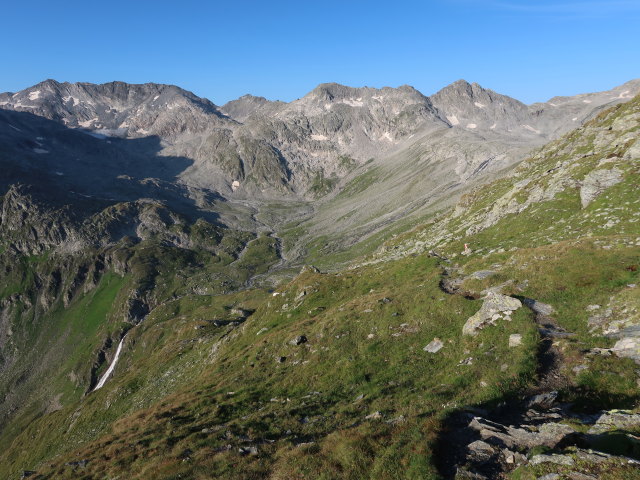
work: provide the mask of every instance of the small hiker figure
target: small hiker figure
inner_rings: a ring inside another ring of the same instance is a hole
[[[467,243],[465,243],[464,246],[464,252],[463,250],[462,255],[469,255],[473,252],[472,251],[469,247]]]

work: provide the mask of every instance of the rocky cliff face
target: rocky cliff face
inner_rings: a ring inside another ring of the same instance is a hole
[[[0,106],[6,109],[27,112],[60,122],[70,127],[81,128],[99,135],[138,137],[156,135],[166,138],[171,138],[181,133],[201,131],[211,126],[223,126],[230,123],[213,103],[175,86],[149,83],[137,85],[115,82],[97,85],[88,83],[60,83],[53,80],[47,80],[30,88],[14,94],[4,93],[0,95]]]
[[[43,117],[92,136],[102,142],[103,158],[137,156],[136,162],[149,163],[150,158],[176,174],[168,180],[193,188],[211,191],[229,198],[316,198],[331,191],[356,167],[373,158],[381,160],[400,154],[407,156],[417,146],[439,142],[443,131],[451,129],[451,144],[472,145],[479,137],[496,145],[495,151],[512,146],[534,147],[581,123],[602,107],[629,99],[640,87],[640,82],[634,81],[609,92],[554,99],[547,103],[527,106],[513,99],[461,80],[428,97],[409,86],[394,88],[353,88],[335,84],[322,84],[304,97],[289,103],[269,101],[260,97],[245,96],[220,108],[209,101],[174,86],[153,84],[133,85],[117,82],[99,85],[60,83],[49,80],[20,92],[0,94],[1,109]],[[43,158],[59,157],[59,146],[29,137],[32,152]],[[131,175],[122,166],[120,175]],[[509,163],[521,158],[514,154]]]
[[[77,241],[81,244],[84,242],[77,237],[77,232],[69,220],[68,208],[53,210],[48,206],[43,205],[34,201],[23,186],[12,186],[2,199],[0,215],[0,234],[7,247],[16,254],[37,255],[45,251],[59,246],[65,243]]]
[[[638,132],[640,128],[640,96],[600,114],[580,128],[540,149],[497,183],[476,189],[463,197],[452,211],[440,218],[425,230],[417,234],[418,243],[414,237],[405,244],[396,246],[399,255],[440,247],[451,242],[477,235],[517,216],[542,209],[547,205],[570,196],[572,200],[571,208],[565,206],[565,212],[578,227],[570,232],[550,225],[544,230],[531,227],[531,241],[558,240],[571,237],[596,235],[610,231],[613,227],[620,228],[622,223],[633,222],[640,215],[635,207],[638,201],[631,197],[640,159]],[[593,205],[615,186],[629,196],[622,205],[611,205],[597,209]],[[560,218],[563,224],[569,220]]]
[[[439,91],[431,97],[434,104],[452,127],[464,128],[469,130],[490,131],[505,133],[510,133],[518,129],[520,135],[528,135],[537,133],[533,129],[525,129],[524,124],[531,123],[527,106],[516,100],[483,88],[476,83],[470,84],[463,80],[459,80]]]

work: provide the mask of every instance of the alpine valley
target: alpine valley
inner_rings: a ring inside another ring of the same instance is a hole
[[[461,79],[428,97],[409,86],[376,88],[323,84],[290,104],[247,95],[220,106],[173,85],[64,83],[48,80],[19,92],[0,96],[0,479],[426,479],[640,479],[640,79],[608,90],[528,105]]]

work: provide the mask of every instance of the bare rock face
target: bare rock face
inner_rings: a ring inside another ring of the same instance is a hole
[[[580,195],[582,207],[585,208],[596,198],[608,188],[613,186],[622,181],[623,177],[622,171],[616,168],[610,169],[600,169],[589,172],[584,179],[580,191]]]
[[[375,88],[354,88],[333,83],[322,84],[300,99],[287,103],[246,95],[221,107],[176,86],[150,83],[137,85],[115,82],[98,85],[86,83],[64,83],[48,80],[16,93],[0,93],[0,109],[21,113],[23,118],[38,116],[101,141],[85,146],[95,155],[108,161],[133,154],[157,161],[167,173],[162,179],[213,192],[231,198],[319,197],[333,191],[346,176],[372,159],[418,156],[435,164],[446,160],[446,171],[440,177],[467,182],[477,176],[504,168],[521,158],[526,151],[583,122],[602,106],[627,100],[640,89],[640,82],[633,82],[612,91],[573,97],[558,98],[546,103],[527,106],[516,100],[462,80],[446,87],[429,98],[410,86]],[[41,168],[38,157],[59,158],[64,143],[42,132],[20,140],[28,155],[34,157],[33,167]],[[69,160],[86,157],[86,151],[76,146],[83,141],[76,138],[65,145]],[[120,172],[105,176],[110,179],[120,174],[134,177],[126,166],[139,165],[141,159],[121,159]],[[51,175],[72,176],[70,169],[56,165]],[[2,141],[2,126],[0,121],[0,145]],[[17,131],[7,127],[9,135]]]
[[[142,84],[129,84],[122,82],[113,82],[102,84],[58,82],[54,80],[47,80],[14,95],[0,94],[0,100],[4,101],[4,108],[27,112],[74,127],[110,136],[145,136],[153,134],[166,137],[175,135],[186,130],[201,130],[213,124],[222,125],[229,122],[214,104],[176,86],[150,83]]]
[[[31,255],[37,255],[50,248],[55,247],[65,242],[81,241],[77,232],[70,221],[66,209],[52,210],[42,206],[35,201],[24,186],[12,186],[2,200],[0,214],[0,231],[5,239],[9,240],[11,248],[15,251]]]
[[[463,80],[459,80],[442,89],[431,97],[434,104],[443,115],[451,126],[462,128],[473,131],[481,130],[502,131],[517,129],[524,129],[523,125],[531,123],[527,106],[516,100],[484,88],[476,83],[471,84]]]
[[[491,293],[485,297],[483,304],[479,311],[467,320],[463,328],[463,335],[476,335],[479,330],[490,324],[494,324],[498,319],[503,318],[504,313],[506,317],[508,312],[513,312],[522,306],[520,300],[507,296],[495,293]]]
[[[280,101],[270,101],[263,97],[259,97],[251,95],[245,95],[237,99],[229,102],[221,107],[221,111],[230,117],[240,122],[244,122],[248,117],[255,115],[269,115],[274,113],[286,104]]]
[[[538,430],[527,429],[511,426],[507,426],[478,417],[470,423],[469,427],[479,433],[483,441],[496,446],[505,446],[510,449],[515,450],[523,447],[528,448],[533,448],[537,446],[545,446],[553,448],[562,442],[567,436],[575,434],[575,430],[568,425],[557,423],[545,423]]]
[[[640,159],[640,142],[639,140],[635,140],[635,141],[627,150],[624,157],[626,160]]]
[[[594,425],[590,428],[588,433],[593,434],[597,434],[616,429],[628,430],[640,426],[640,414],[630,412],[621,410],[615,410],[611,411],[605,411],[598,417]]]

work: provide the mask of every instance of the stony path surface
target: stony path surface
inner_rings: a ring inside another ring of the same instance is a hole
[[[537,356],[537,379],[535,385],[518,398],[507,399],[494,409],[468,408],[455,412],[447,418],[438,444],[439,468],[441,475],[447,479],[471,479],[475,480],[506,479],[511,471],[521,465],[547,463],[567,466],[574,465],[576,460],[585,463],[599,463],[620,459],[624,462],[637,462],[632,459],[591,451],[599,436],[613,430],[625,433],[623,429],[640,426],[640,414],[619,411],[603,412],[589,416],[571,412],[570,405],[557,403],[558,391],[571,385],[561,372],[563,357],[554,340],[573,335],[561,329],[553,317],[554,311],[552,306],[526,298],[521,298],[523,304],[532,310],[540,335],[540,341]],[[455,270],[445,271],[441,284],[442,290],[450,294],[474,298],[473,292],[467,292],[460,288],[462,283],[460,279],[454,278]],[[557,453],[533,455],[532,449],[545,449],[561,450],[571,446],[571,454]],[[570,419],[591,426],[587,432],[579,432],[563,421]],[[597,478],[574,471],[576,477],[584,480]],[[630,441],[637,437],[630,435]]]

